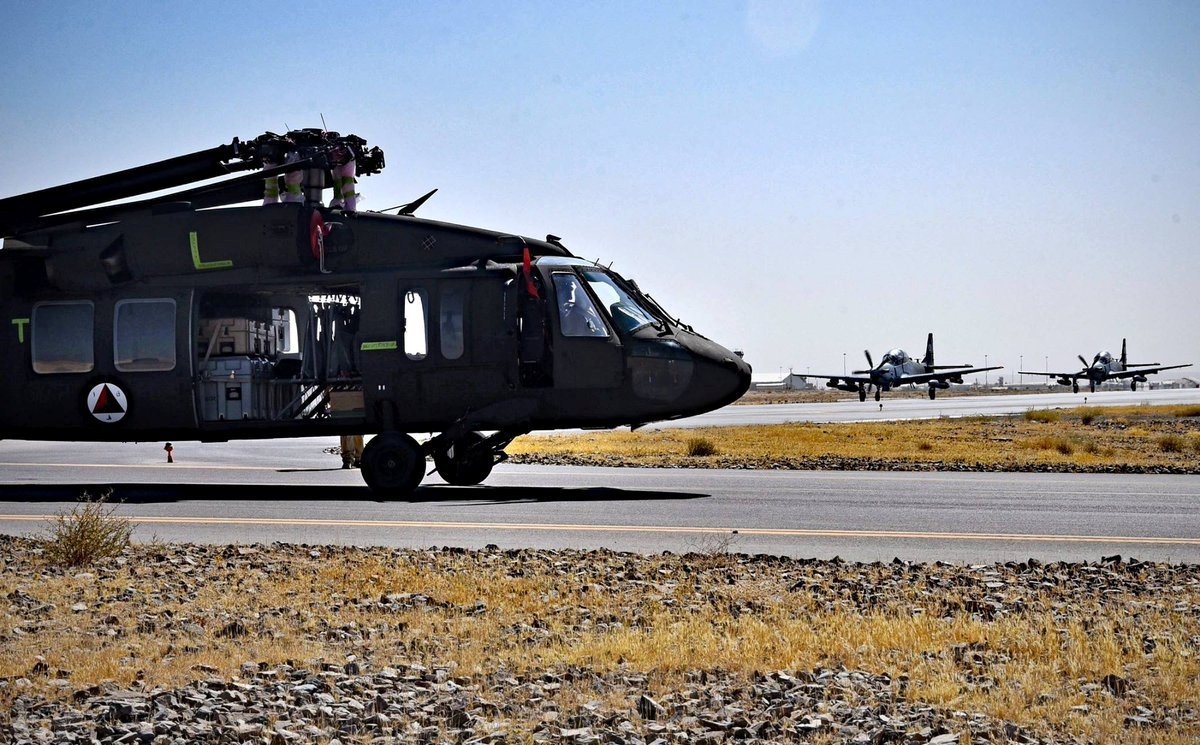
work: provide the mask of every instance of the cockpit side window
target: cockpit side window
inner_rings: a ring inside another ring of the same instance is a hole
[[[583,275],[591,289],[595,294],[619,331],[623,333],[630,333],[655,322],[655,317],[641,306],[606,273],[598,271],[584,271]]]
[[[582,286],[577,276],[572,273],[556,272],[552,275],[558,304],[561,332],[566,337],[609,337],[609,331],[587,292]]]

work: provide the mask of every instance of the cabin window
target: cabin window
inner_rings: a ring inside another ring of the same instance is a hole
[[[462,357],[465,348],[464,331],[465,308],[468,288],[464,283],[456,283],[443,286],[440,292],[439,313],[439,333],[442,356],[448,360],[456,360]]]
[[[116,369],[121,372],[168,371],[176,367],[176,305],[173,299],[136,299],[116,302],[114,321],[114,352]]]
[[[425,359],[427,355],[427,327],[426,294],[424,290],[413,288],[404,292],[404,350],[408,359],[416,361]]]
[[[94,332],[94,305],[90,302],[50,302],[36,304],[32,309],[31,332],[31,348],[34,372],[45,374],[91,372],[94,368],[93,336]]]
[[[567,337],[609,337],[608,330],[589,296],[576,275],[567,273],[553,273],[553,279],[558,302],[561,333]]]

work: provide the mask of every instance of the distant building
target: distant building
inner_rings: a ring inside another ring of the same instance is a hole
[[[804,376],[790,372],[786,373],[751,373],[751,390],[758,391],[787,390],[808,390],[816,387],[808,382]]]

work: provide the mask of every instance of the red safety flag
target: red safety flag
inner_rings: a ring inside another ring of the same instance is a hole
[[[523,252],[523,271],[526,283],[526,287],[529,294],[536,299],[540,297],[533,279],[530,252],[528,246],[525,246]]]

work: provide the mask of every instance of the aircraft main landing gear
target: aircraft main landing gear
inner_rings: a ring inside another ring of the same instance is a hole
[[[930,400],[936,400],[936,388],[930,385],[928,392]]]
[[[1078,394],[1079,392],[1079,387],[1077,382],[1073,382],[1072,385],[1072,389],[1073,393]]]
[[[861,402],[865,402],[866,398],[866,390],[861,386],[858,390],[858,395]]]
[[[425,459],[417,442],[409,435],[397,432],[385,432],[371,439],[364,448],[361,465],[362,476],[372,491],[389,496],[407,496],[415,490],[424,476]]]
[[[876,388],[874,395],[874,399],[876,402],[880,401],[880,389]]]
[[[447,483],[456,486],[469,486],[478,484],[488,478],[496,460],[492,450],[485,442],[485,438],[479,432],[467,432],[456,440],[450,441],[447,446],[434,449],[433,455],[434,463],[439,474]]]
[[[1137,389],[1137,381],[1131,381],[1130,386],[1131,391],[1136,391]]]

